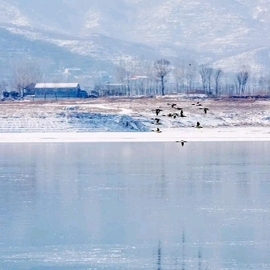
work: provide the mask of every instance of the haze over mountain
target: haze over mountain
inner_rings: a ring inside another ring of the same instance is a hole
[[[191,59],[201,63],[213,63],[214,67],[219,67],[229,70],[237,69],[242,65],[249,65],[254,72],[268,72],[270,65],[270,41],[269,37],[270,27],[270,0],[188,0],[109,0],[45,0],[0,0],[0,30],[1,38],[0,49],[1,65],[3,70],[3,63],[26,56],[38,58],[49,65],[62,66],[91,67],[93,70],[111,66],[122,58],[141,58],[153,60],[163,57],[170,59],[179,58]]]

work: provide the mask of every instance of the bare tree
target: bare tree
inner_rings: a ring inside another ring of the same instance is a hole
[[[215,84],[215,94],[217,97],[220,93],[219,94],[220,86],[220,82],[222,74],[223,73],[221,69],[217,68],[219,69],[215,70],[214,76]]]
[[[208,93],[208,94],[212,94],[211,84],[213,72],[213,68],[211,67],[208,68],[207,79]]]
[[[130,82],[131,78],[133,75],[135,70],[134,63],[125,59],[120,59],[120,60],[116,68],[116,75],[118,82],[122,84],[122,90],[125,94],[130,95],[131,93],[131,89]]]
[[[0,83],[0,90],[2,96],[3,94],[3,93],[7,91],[8,83],[4,80],[3,79]]]
[[[116,67],[116,76],[117,82],[122,84],[122,91],[125,92],[126,92],[126,85],[125,85],[127,74],[126,65],[124,61],[122,60],[121,59]]]
[[[148,95],[152,95],[157,93],[156,90],[157,89],[156,85],[157,79],[156,75],[156,71],[153,66],[153,63],[151,62],[146,62],[145,66],[146,74],[146,75],[149,79],[145,82],[147,82],[146,87],[146,94]]]
[[[210,67],[206,65],[201,65],[199,71],[201,77],[203,89],[205,93],[206,94],[211,92],[211,80],[213,72],[213,68]]]
[[[184,88],[184,70],[179,67],[177,67],[173,70],[173,74],[175,79],[176,91],[177,93],[181,92]]]
[[[222,91],[223,91],[223,94],[230,95],[228,96],[235,95],[237,93],[236,90],[237,84],[234,82],[236,81],[235,78],[234,80],[235,74],[227,73],[223,73],[223,79],[224,83]]]
[[[184,89],[184,77],[185,73],[184,64],[182,60],[178,59],[176,63],[174,64],[174,68],[172,69],[172,73],[175,80],[176,90],[177,93]]]
[[[247,68],[248,67],[242,66],[240,71],[236,74],[236,78],[238,91],[240,94],[244,94],[245,92],[246,85],[249,77],[249,72]]]
[[[270,74],[269,72],[266,76],[267,80],[266,78],[267,83],[265,84],[267,84],[266,88],[268,93],[270,92]]]
[[[142,57],[138,57],[137,59],[133,59],[132,63],[132,67],[130,81],[130,89],[131,93],[133,93],[137,95],[150,95],[153,89],[153,80],[155,76],[153,74],[153,63],[147,60]]]
[[[160,59],[155,62],[154,66],[156,70],[156,76],[159,81],[160,79],[161,87],[161,95],[164,96],[165,94],[165,85],[166,79],[165,81],[166,76],[170,73],[171,69],[170,66],[170,62],[168,60],[164,59]]]
[[[257,91],[258,93],[262,93],[264,94],[269,93],[270,89],[270,74],[264,74],[266,75],[261,75],[258,79],[258,87]]]
[[[19,92],[21,96],[23,96],[23,92],[26,87],[31,84],[34,84],[41,80],[42,76],[41,70],[38,64],[32,61],[23,61],[20,63],[15,64],[13,72],[13,80],[12,84],[15,89]]]
[[[205,93],[206,93],[207,83],[206,84],[207,80],[207,69],[205,65],[201,65],[199,69],[199,73],[201,77],[202,82],[202,86]]]
[[[188,61],[190,62],[185,65],[185,83],[187,86],[187,93],[189,93],[194,87],[194,82],[196,78],[197,70],[197,63],[193,61]]]

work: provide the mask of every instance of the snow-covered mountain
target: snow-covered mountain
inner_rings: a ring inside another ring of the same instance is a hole
[[[0,0],[0,32],[1,36],[0,51],[1,58],[5,60],[20,55],[29,55],[44,59],[44,61],[65,65],[98,67],[112,64],[122,58],[139,58],[156,59],[160,57],[174,58],[175,57],[195,59],[201,63],[210,63],[228,70],[236,68],[244,64],[259,72],[267,72],[270,67],[270,40],[268,35],[270,28],[270,0],[264,0],[167,0],[97,0]]]

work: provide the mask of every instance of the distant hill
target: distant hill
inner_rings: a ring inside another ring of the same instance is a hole
[[[121,58],[134,59],[132,58],[156,59],[160,57],[175,58],[187,58],[194,59],[201,63],[210,63],[228,70],[234,70],[243,64],[249,64],[252,70],[259,72],[268,72],[270,65],[270,42],[269,38],[270,26],[270,1],[260,0],[253,1],[247,0],[200,0],[158,0],[154,1],[150,0],[101,0],[97,1],[81,0],[0,0],[0,27],[1,41],[0,45],[1,69],[4,63],[10,62],[14,58],[24,57],[29,55],[41,59],[50,65],[59,66],[91,66],[92,69],[110,67]]]

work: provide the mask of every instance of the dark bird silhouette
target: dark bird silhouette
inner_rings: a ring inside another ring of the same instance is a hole
[[[179,107],[174,108],[177,110],[183,110],[183,108]]]
[[[183,114],[183,110],[181,110],[180,117],[187,117]]]
[[[157,130],[151,130],[154,132],[161,133],[162,131],[161,132],[160,128],[155,129]]]
[[[178,113],[170,113],[166,115],[169,117],[173,117],[175,120],[175,118],[180,116],[179,115]]]
[[[160,125],[160,118],[156,118],[158,117],[154,118],[155,122],[156,125]]]
[[[158,114],[163,110],[161,109],[155,109],[155,112],[158,117]]]
[[[199,124],[201,123],[197,121],[196,126],[192,125],[192,127],[201,128],[203,127]]]
[[[177,104],[174,103],[170,105],[172,106],[170,107],[175,108]]]
[[[186,142],[187,144],[187,141],[183,140],[179,141],[175,141],[178,143],[182,143],[181,144],[183,147]]]
[[[204,113],[207,114],[207,112],[209,109],[205,107],[203,108],[198,108],[204,110]]]

